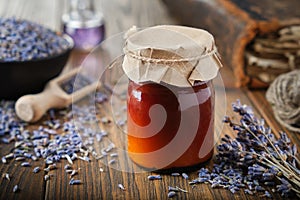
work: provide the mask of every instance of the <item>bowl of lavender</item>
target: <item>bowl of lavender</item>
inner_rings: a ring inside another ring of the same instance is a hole
[[[0,18],[0,99],[16,99],[23,95],[41,92],[48,81],[58,75],[62,70],[68,60],[71,51],[74,45],[73,39],[66,35],[61,35],[39,24],[27,20],[12,18]]]

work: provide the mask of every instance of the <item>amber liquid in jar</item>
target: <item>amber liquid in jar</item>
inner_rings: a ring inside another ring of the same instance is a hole
[[[132,161],[145,168],[156,170],[160,170],[184,168],[196,166],[210,159],[213,153],[214,137],[214,89],[211,81],[195,83],[193,87],[181,87],[165,84],[159,84],[151,82],[140,83],[136,83],[130,80],[128,86],[127,109],[128,152]],[[155,113],[150,111],[152,106],[158,106],[159,112]],[[166,147],[170,151],[159,151]],[[159,108],[164,108],[162,113]],[[160,126],[155,128],[155,123]]]

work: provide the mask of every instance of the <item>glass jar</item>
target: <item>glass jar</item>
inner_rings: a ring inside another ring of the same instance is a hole
[[[130,80],[128,85],[127,110],[128,153],[133,162],[145,168],[156,170],[197,166],[197,165],[206,161],[211,158],[213,154],[214,136],[214,89],[212,81],[198,81],[191,87],[180,87],[164,83],[160,84],[152,82],[137,83]],[[160,105],[164,110],[164,112],[151,113],[151,106]],[[168,145],[172,150],[167,153],[158,153],[158,151]],[[179,137],[176,142],[171,143],[175,137]],[[168,160],[168,164],[162,165],[164,160]],[[151,123],[161,128],[154,127],[150,125]],[[157,153],[153,156],[149,156],[152,152]],[[176,150],[180,154],[173,155]],[[181,142],[186,144],[181,146]],[[165,118],[163,116],[165,111]]]
[[[191,169],[208,160],[213,155],[214,137],[214,113],[215,95],[212,81],[217,75],[219,70],[222,66],[218,55],[213,36],[205,30],[188,27],[168,25],[161,25],[144,29],[139,31],[135,28],[129,30],[126,34],[126,39],[123,50],[125,54],[123,60],[122,67],[129,80],[127,100],[127,134],[128,154],[132,161],[148,170],[155,170],[184,171]]]

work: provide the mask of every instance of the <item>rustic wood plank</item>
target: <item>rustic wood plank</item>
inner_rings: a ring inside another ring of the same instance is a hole
[[[38,166],[43,166],[44,164],[42,160],[34,162],[30,161],[33,167],[28,167],[20,167],[21,161],[15,161],[7,160],[7,164],[0,164],[0,186],[1,190],[0,195],[0,199],[22,199],[26,198],[31,199],[44,199],[45,185],[43,179],[44,173],[45,172],[41,171],[35,175],[32,171],[32,168]],[[13,144],[6,145],[0,144],[0,156],[1,158],[5,155],[9,154],[13,148]],[[13,186],[18,185],[20,189],[17,193],[13,193]],[[10,176],[10,182],[2,176],[7,172]]]

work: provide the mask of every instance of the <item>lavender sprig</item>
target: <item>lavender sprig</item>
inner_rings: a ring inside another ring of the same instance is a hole
[[[265,127],[264,120],[256,117],[250,107],[246,105],[242,105],[238,99],[236,103],[232,103],[233,111],[239,114],[241,118],[239,123],[234,122],[228,117],[225,118],[224,122],[229,124],[237,133],[237,137],[236,140],[241,143],[242,149],[240,153],[248,156],[255,155],[256,159],[253,164],[248,166],[248,172],[254,176],[262,177],[262,180],[271,179],[263,182],[267,185],[266,183],[272,183],[269,181],[279,181],[283,184],[277,186],[279,192],[286,197],[292,190],[300,197],[300,172],[296,163],[298,163],[298,159],[296,159],[296,146],[291,144],[290,140],[284,132],[280,132],[280,137],[277,141],[274,135],[269,127]],[[280,190],[280,188],[284,188],[285,185],[290,190]],[[282,176],[287,179],[281,178]],[[268,174],[269,178],[266,178]]]
[[[276,138],[271,129],[265,125],[264,119],[257,118],[254,114],[253,110],[248,105],[242,105],[238,99],[232,106],[234,112],[238,113],[239,117],[239,121],[233,121],[238,117],[232,118],[226,116],[223,121],[228,124],[236,133],[236,138],[231,138],[228,134],[220,140],[223,141],[217,147],[216,161],[213,167],[212,171],[204,168],[200,169],[198,178],[189,182],[191,184],[206,183],[210,183],[212,188],[224,188],[229,190],[233,193],[243,189],[246,194],[252,195],[256,192],[262,192],[262,196],[272,198],[272,194],[267,191],[267,187],[280,193],[283,197],[296,195],[300,198],[300,178],[299,161],[297,151],[297,146],[292,144],[286,133],[280,132],[280,138]]]

